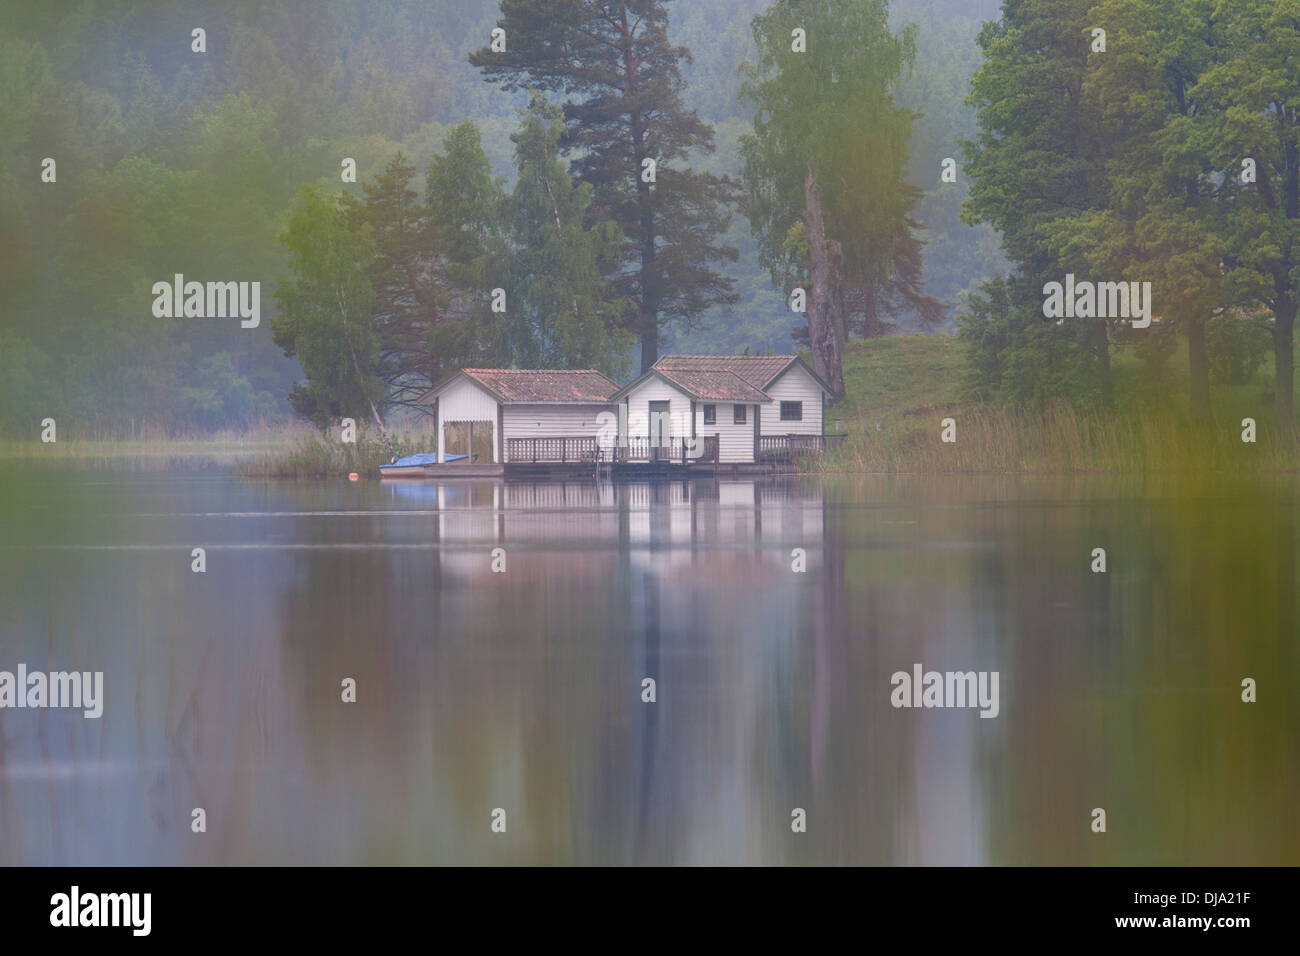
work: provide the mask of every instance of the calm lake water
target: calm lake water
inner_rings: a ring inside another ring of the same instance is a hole
[[[628,484],[249,482],[222,473],[111,469],[70,473],[33,469],[0,472],[0,669],[103,671],[103,718],[66,710],[0,709],[0,864],[870,863],[875,864],[1300,864],[1300,655],[1297,651],[1295,485],[1290,480],[1226,488],[1195,482],[981,478],[811,478]],[[924,670],[998,672],[999,712],[991,720],[968,708],[894,708],[891,674]],[[206,573],[191,571],[193,547],[206,549]],[[1257,681],[1258,702],[1241,702],[1245,677]],[[1107,572],[1092,573],[1093,548],[1105,548]],[[191,832],[192,809],[205,809],[206,833]],[[1094,807],[1106,810],[1106,833],[1092,833]],[[793,809],[806,811],[806,833],[791,832]],[[344,678],[356,680],[356,703],[341,700]],[[505,573],[493,573],[493,548],[504,548]],[[495,809],[505,810],[505,833],[491,831]],[[655,702],[642,702],[645,677],[655,680]]]

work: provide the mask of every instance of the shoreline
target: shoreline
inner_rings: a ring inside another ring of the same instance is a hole
[[[372,470],[345,463],[319,469],[275,471],[277,462],[293,452],[293,445],[282,444],[187,441],[120,442],[96,441],[58,443],[63,447],[52,453],[38,443],[0,443],[0,469],[39,470],[54,466],[76,469],[115,465],[152,464],[163,470],[169,465],[187,463],[219,466],[242,479],[287,481],[333,479],[347,480],[350,472],[357,472],[361,481],[397,481],[379,474],[377,464]],[[750,475],[745,477],[762,480],[849,477],[872,478],[1023,477],[1046,478],[1104,477],[1109,478],[1187,478],[1189,471],[1206,478],[1273,478],[1300,477],[1300,459],[1290,466],[1262,461],[1246,465],[1212,468],[1204,462],[1165,463],[1117,468],[1094,465],[1046,464],[1016,468],[980,466],[932,469],[909,467],[894,469],[846,467],[812,467],[776,475]],[[661,480],[712,480],[710,475],[681,475]],[[413,483],[438,481],[433,478],[404,478]],[[463,480],[449,474],[443,480]]]

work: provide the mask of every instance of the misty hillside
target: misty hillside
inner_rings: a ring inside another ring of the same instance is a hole
[[[0,427],[61,410],[110,430],[131,418],[153,418],[191,429],[286,416],[285,396],[302,372],[272,344],[269,320],[251,332],[223,323],[168,327],[148,314],[149,285],[178,273],[205,279],[259,278],[267,320],[275,315],[270,292],[287,267],[280,237],[302,184],[324,179],[338,189],[340,157],[355,157],[361,182],[341,187],[354,193],[400,151],[422,175],[450,128],[469,118],[477,125],[494,174],[513,182],[512,142],[526,94],[501,92],[468,63],[469,53],[483,45],[500,12],[494,0],[148,2],[11,0],[0,15],[0,275],[4,320],[0,330]],[[902,104],[921,113],[912,138],[911,180],[926,192],[916,211],[923,229],[925,290],[947,304],[946,328],[960,291],[1004,268],[995,236],[987,226],[969,228],[957,220],[965,186],[938,183],[939,164],[973,128],[972,113],[962,102],[979,55],[974,41],[981,19],[997,15],[995,0],[898,0],[890,5],[892,24],[917,24],[917,59],[900,92]],[[738,140],[749,128],[750,110],[738,100],[740,65],[754,55],[749,20],[768,5],[762,0],[694,0],[671,3],[671,40],[692,50],[682,97],[714,128],[715,153],[697,158],[699,168],[735,175],[739,171]],[[734,308],[710,308],[695,330],[665,327],[660,349],[720,353],[792,349],[791,331],[800,324],[762,268],[747,220],[737,212],[723,241],[739,250],[737,262],[725,264],[739,298]],[[58,184],[42,184],[37,177],[44,157],[57,157]],[[191,52],[191,29],[206,29],[207,53]],[[914,328],[904,314],[898,331]]]

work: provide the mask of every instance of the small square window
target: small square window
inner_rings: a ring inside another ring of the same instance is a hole
[[[802,421],[802,402],[796,401],[789,402],[783,401],[780,405],[780,421]]]
[[[747,406],[739,404],[733,405],[733,424],[745,424],[747,420]]]
[[[707,404],[703,406],[703,423],[707,425],[716,424],[716,405]]]

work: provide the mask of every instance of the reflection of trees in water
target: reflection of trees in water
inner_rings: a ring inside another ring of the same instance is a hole
[[[612,734],[623,746],[609,749],[615,765],[602,775],[611,780],[629,772],[637,781],[634,851],[629,859],[638,862],[748,861],[783,858],[796,847],[787,841],[790,808],[804,804],[809,773],[808,722],[798,712],[807,707],[809,607],[822,557],[820,497],[782,486],[751,482],[709,482],[686,488],[629,489],[620,515],[632,610],[630,632],[641,673],[657,678],[659,703],[643,706],[633,721],[635,735]],[[808,549],[810,576],[792,573],[790,551],[795,545]]]
[[[91,811],[108,784],[92,775],[53,790],[59,853],[131,854],[153,862],[826,862],[1283,863],[1297,859],[1297,681],[1294,496],[1270,488],[1173,495],[1046,482],[791,480],[608,485],[593,482],[381,488],[397,516],[340,506],[339,494],[308,485],[261,491],[252,509],[363,512],[155,526],[161,539],[208,539],[208,575],[175,577],[171,552],[137,553],[109,562],[6,564],[9,597],[39,589],[42,573],[77,582],[75,600],[47,596],[48,631],[29,600],[23,629],[66,654],[114,653],[103,736],[47,746],[82,762],[138,753],[141,770],[121,803]],[[999,669],[1002,713],[993,721],[969,712],[897,711],[889,706],[889,674],[918,661],[933,669]],[[5,860],[47,852],[29,838],[34,791],[0,773],[0,830]],[[22,755],[21,715],[2,713],[6,767]],[[222,551],[225,540],[320,546],[301,550]],[[208,809],[208,839],[189,840],[189,807]],[[1106,806],[1111,833],[1096,838],[1087,830],[1092,806]],[[121,823],[120,836],[87,836],[105,813]],[[508,834],[491,835],[488,815],[498,805],[508,810]],[[1239,703],[1241,677],[1259,680],[1259,704]],[[1091,549],[1107,548],[1109,573],[1089,573]],[[338,700],[343,676],[357,678],[358,704]],[[790,834],[790,810],[808,810],[808,833]],[[509,572],[491,574],[491,548],[506,548]],[[655,677],[659,702],[641,703],[640,679]],[[791,572],[791,548],[807,549],[808,574]]]
[[[655,860],[651,838],[655,759],[657,747],[659,719],[659,707],[657,698],[654,704],[646,705],[643,700],[640,714],[639,767],[636,815],[636,848],[632,863],[643,863]],[[658,582],[654,574],[641,575],[644,630],[642,634],[642,652],[645,675],[656,680],[656,695],[661,673],[660,661],[659,605],[660,599]]]
[[[325,796],[317,802],[344,814],[379,804],[386,810],[364,841],[389,853],[402,832],[408,859],[562,860],[571,858],[665,859],[663,810],[680,804],[673,783],[691,770],[673,757],[688,723],[661,715],[663,705],[640,702],[640,676],[657,676],[661,690],[659,616],[681,601],[691,561],[690,533],[706,539],[705,554],[712,563],[728,561],[728,543],[714,539],[716,521],[700,524],[692,491],[681,486],[614,488],[589,484],[499,487],[480,498],[443,495],[426,523],[430,551],[311,552],[281,599],[281,638],[290,671],[303,674],[304,684],[331,688],[316,698],[302,725],[309,739],[310,773]],[[494,805],[507,808],[513,839],[492,841],[485,816]],[[335,689],[342,673],[358,678],[359,704],[340,705]],[[495,546],[507,550],[508,573],[492,575],[490,553]],[[670,694],[679,703],[691,692],[679,676]],[[660,720],[667,720],[676,737],[661,739]],[[671,641],[680,649],[680,620],[675,616]],[[708,634],[697,649],[707,656]]]
[[[1229,864],[1294,862],[1300,849],[1292,810],[1300,782],[1294,744],[1298,711],[1292,695],[1279,689],[1296,681],[1294,499],[1264,501],[1252,489],[1202,487],[1147,498],[1097,499],[1086,503],[1085,530],[1062,513],[1036,520],[1023,510],[1005,523],[1005,533],[1021,542],[1022,550],[1001,549],[1010,657],[1019,671],[1013,682],[1004,678],[1004,718],[1009,741],[987,776],[989,813],[990,842],[1000,863]],[[1251,675],[1273,691],[1255,705],[1240,702],[1240,679]],[[1092,575],[1087,557],[1095,545],[1107,548],[1108,574]],[[1108,835],[1092,834],[1089,815],[1094,806],[1107,809]]]
[[[218,747],[207,730],[197,754],[234,753],[223,778],[200,782],[224,795],[221,813],[251,835],[226,843],[220,859],[301,858],[406,862],[1284,862],[1296,859],[1297,709],[1285,689],[1296,681],[1294,499],[1236,494],[1171,498],[983,482],[859,484],[795,482],[483,485],[421,505],[436,514],[402,521],[361,516],[330,524],[296,518],[289,540],[407,542],[412,550],[309,550],[251,566],[231,594],[278,587],[279,640],[268,653],[264,632],[222,646],[215,667],[236,688],[202,692],[199,726],[228,722]],[[933,669],[1000,670],[1002,715],[895,710],[888,705],[889,674],[918,661]],[[1095,838],[1087,829],[1092,806],[1107,807],[1111,834]],[[1238,682],[1248,674],[1260,681],[1260,704],[1240,704]],[[338,703],[338,680],[358,678],[359,704]],[[1107,548],[1109,573],[1092,575],[1088,559],[1094,546]],[[507,808],[509,835],[490,835],[489,812]],[[790,834],[790,809],[808,810],[808,833]],[[490,549],[507,549],[508,574],[490,573]],[[808,574],[790,571],[790,548],[808,550]],[[658,703],[640,702],[641,677],[656,678]],[[281,759],[290,770],[278,789],[267,778]],[[279,696],[259,705],[264,684]]]
[[[844,485],[829,485],[824,506],[824,562],[806,593],[808,625],[804,631],[811,672],[805,676],[807,690],[798,696],[790,718],[804,730],[798,751],[808,783],[809,833],[793,845],[792,862],[894,864],[914,836],[913,783],[909,757],[915,724],[898,718],[888,705],[888,676],[896,667],[894,623],[887,610],[901,583],[896,555],[879,541],[880,512],[856,507],[861,502],[843,495]]]

